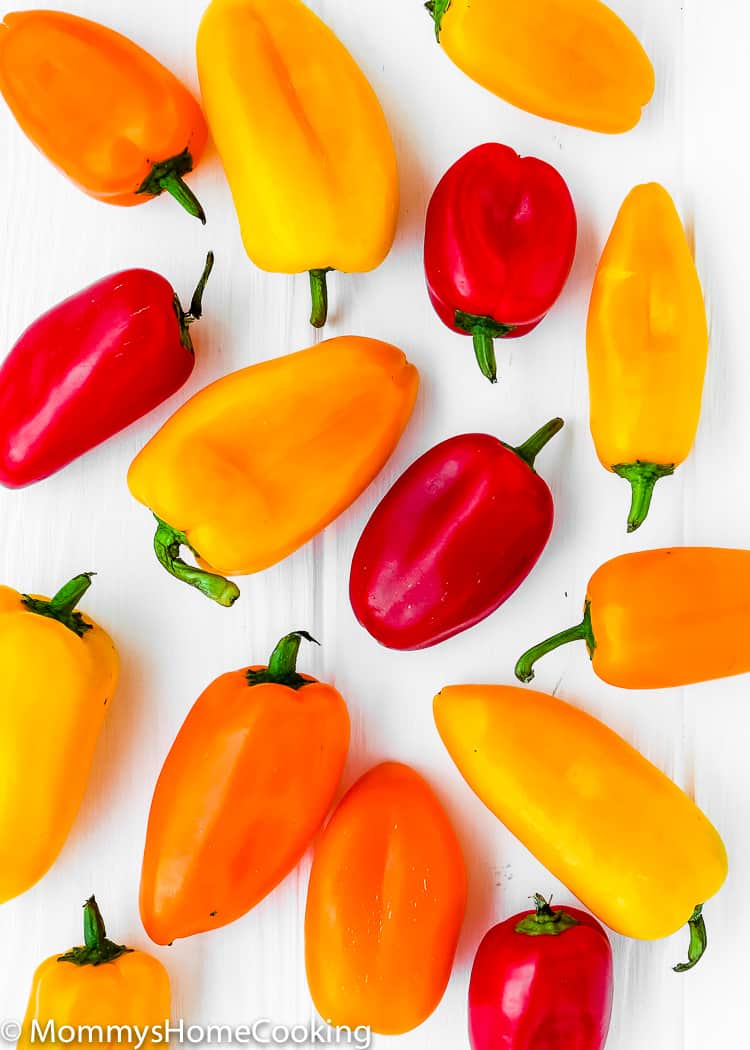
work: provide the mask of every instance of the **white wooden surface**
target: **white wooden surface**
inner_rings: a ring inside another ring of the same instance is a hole
[[[57,476],[23,492],[0,492],[0,579],[22,590],[49,592],[77,571],[99,572],[84,608],[110,629],[122,654],[123,675],[80,817],[59,862],[37,888],[0,909],[0,1019],[21,1019],[34,967],[45,956],[79,942],[80,903],[95,890],[116,939],[148,949],[137,911],[137,888],[146,817],[155,777],[173,736],[198,692],[222,671],[263,659],[278,636],[292,628],[307,627],[325,644],[304,656],[304,669],[335,682],[349,702],[355,732],[344,787],[371,764],[388,756],[412,763],[431,779],[457,825],[470,867],[470,903],[453,978],[440,1008],[424,1026],[399,1041],[404,1050],[465,1047],[467,972],[481,935],[496,921],[524,907],[531,891],[568,896],[466,789],[438,740],[431,717],[431,697],[444,683],[512,680],[513,661],[529,642],[577,620],[588,575],[601,561],[621,551],[686,542],[742,546],[750,542],[748,290],[747,100],[750,95],[750,17],[742,0],[618,0],[614,5],[642,39],[657,68],[657,95],[634,133],[613,139],[555,125],[513,110],[466,79],[437,48],[420,0],[310,0],[359,60],[383,102],[400,156],[403,203],[397,243],[387,262],[371,276],[331,275],[332,317],[325,334],[361,333],[401,345],[423,374],[419,403],[406,437],[382,476],[334,528],[281,565],[242,583],[242,600],[227,612],[167,578],[151,555],[152,519],[127,493],[124,474],[134,454],[186,395],[233,368],[310,345],[307,281],[257,272],[243,253],[225,179],[213,150],[192,181],[209,214],[206,231],[167,199],[126,211],[100,205],[79,194],[32,149],[1,105],[0,334],[4,348],[45,308],[108,272],[134,265],[155,267],[188,299],[209,246],[218,260],[196,339],[198,364],[188,387],[150,417]],[[366,517],[393,480],[416,455],[447,435],[482,428],[515,442],[558,413],[568,426],[539,460],[556,498],[557,527],[533,576],[503,609],[472,631],[426,653],[398,654],[380,649],[355,623],[347,600],[348,563]],[[614,938],[617,990],[609,1050],[739,1050],[745,1046],[746,939],[750,931],[747,731],[749,682],[744,678],[662,693],[626,693],[598,682],[580,645],[542,662],[536,682],[602,717],[693,793],[726,838],[733,871],[723,893],[705,908],[711,949],[698,970],[680,977],[669,968],[686,953],[686,935],[650,945]],[[619,204],[634,183],[658,178],[672,191],[691,232],[710,314],[712,347],[697,450],[675,479],[660,482],[648,524],[632,539],[624,534],[628,487],[598,467],[588,432],[584,340],[586,306],[595,263]],[[430,190],[444,170],[468,148],[493,138],[557,164],[573,191],[581,221],[577,262],[563,300],[535,334],[499,347],[501,382],[490,388],[474,367],[469,343],[441,327],[424,292],[420,255],[424,212]],[[234,1025],[264,1016],[288,1024],[312,1015],[302,966],[306,863],[242,922],[159,952],[174,979],[174,1017]],[[46,0],[46,4],[107,22],[147,47],[197,89],[193,45],[204,0]]]

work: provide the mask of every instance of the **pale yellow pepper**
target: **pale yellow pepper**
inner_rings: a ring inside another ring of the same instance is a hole
[[[118,680],[119,662],[112,640],[103,630],[74,609],[90,584],[90,574],[83,574],[64,586],[52,600],[22,595],[8,587],[0,587],[0,904],[26,891],[48,871],[62,849],[81,804],[99,735]]]
[[[312,324],[321,328],[327,317],[326,272],[331,269],[353,272],[371,271],[385,259],[394,239],[399,202],[397,164],[392,140],[377,96],[350,54],[327,26],[299,0],[212,0],[199,27],[197,55],[203,106],[232,191],[246,250],[252,261],[264,271],[291,273],[310,272],[313,297]]]
[[[443,743],[469,786],[514,835],[603,922],[620,934],[639,939],[658,939],[677,932],[683,924],[690,923],[691,941],[689,961],[677,969],[691,968],[705,949],[705,930],[701,914],[702,903],[718,892],[727,875],[727,855],[719,834],[695,803],[655,766],[600,721],[553,696],[516,687],[469,685],[445,687],[434,699],[434,718]]]
[[[590,397],[590,426],[601,465],[628,480],[632,487],[632,503],[627,530],[632,533],[645,520],[657,479],[671,474],[687,457],[693,444],[699,421],[708,350],[708,330],[702,291],[687,238],[672,198],[660,184],[652,183],[635,187],[623,203],[598,266],[589,307],[587,345]]]

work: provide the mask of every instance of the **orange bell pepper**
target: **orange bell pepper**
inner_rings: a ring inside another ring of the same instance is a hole
[[[465,866],[455,832],[429,785],[411,767],[390,761],[373,768],[352,787],[336,809],[316,848],[310,879],[305,920],[306,973],[315,1006],[330,1025],[367,1026],[380,1034],[401,1034],[423,1022],[437,1006],[447,986],[465,910],[467,889]]]
[[[243,369],[214,382],[182,406],[137,456],[130,468],[128,482],[133,495],[152,510],[159,522],[155,542],[157,556],[166,570],[222,605],[231,606],[240,591],[222,575],[255,573],[280,561],[328,525],[355,500],[380,471],[395,448],[410,417],[417,393],[418,373],[397,347],[375,340],[351,336],[331,339],[302,351]],[[178,555],[183,544],[199,557],[199,570],[186,564]]]
[[[203,692],[188,715],[164,763],[152,800],[143,864],[140,897],[141,916],[146,931],[156,943],[163,944],[229,924],[249,911],[290,873],[312,841],[332,803],[346,759],[349,740],[349,718],[345,702],[335,689],[295,670],[301,639],[313,640],[306,632],[296,631],[280,640],[266,668],[252,667],[222,675]]]
[[[623,203],[599,263],[589,306],[587,337],[591,430],[599,460],[606,469],[626,479],[632,486],[632,500],[627,532],[635,531],[646,519],[656,481],[671,474],[688,457],[698,426],[709,339],[703,296],[687,237],[672,199],[662,185],[651,183],[634,188]]]
[[[64,1029],[70,1026],[75,1032],[84,1029],[80,1039],[73,1040],[73,1046],[93,1045],[102,1050],[122,1050],[123,1046],[155,1047],[164,1043],[164,1027],[170,1016],[170,981],[164,966],[153,956],[115,943],[107,938],[104,924],[95,899],[91,897],[84,906],[84,945],[50,957],[39,966],[35,974],[26,1015],[16,1050],[33,1050],[46,1042],[39,1037],[52,1025],[58,1039],[49,1034],[46,1044],[57,1049],[72,1043]]]
[[[533,679],[535,662],[547,653],[570,641],[585,640],[596,674],[610,685],[634,689],[651,689],[686,685],[750,672],[750,550],[684,547],[652,550],[621,555],[603,564],[594,574],[588,585],[582,622],[529,649],[516,664],[516,676],[525,683]]]
[[[688,923],[690,932],[689,960],[674,968],[681,972],[694,966],[707,946],[701,905],[720,890],[727,875],[727,854],[718,832],[690,798],[662,772],[603,723],[554,696],[517,687],[485,685],[447,686],[434,698],[434,716],[439,735],[463,777],[481,800],[523,844],[603,922],[624,936],[648,940],[669,936]]]
[[[34,10],[8,14],[0,25],[0,90],[23,131],[46,157],[88,195],[110,204],[128,206],[144,203],[166,190],[191,214],[206,222],[202,207],[183,179],[200,159],[207,139],[207,126],[197,102],[171,72],[131,40],[95,22],[61,12]]]
[[[437,39],[452,61],[475,81],[508,102],[535,115],[594,131],[617,134],[633,129],[654,92],[654,70],[641,44],[621,19],[599,0],[431,0],[425,5],[434,19]]]

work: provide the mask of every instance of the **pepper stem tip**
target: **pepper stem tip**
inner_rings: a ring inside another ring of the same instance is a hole
[[[186,535],[154,515],[157,521],[157,528],[154,539],[154,549],[159,561],[166,570],[177,579],[199,590],[202,594],[224,607],[231,607],[240,595],[239,589],[234,583],[219,575],[188,565],[180,556],[181,547],[186,546],[194,555],[199,556],[188,540]]]
[[[656,482],[662,478],[673,474],[675,470],[675,464],[664,465],[651,462],[634,461],[636,462],[616,465],[611,468],[613,472],[630,483],[632,492],[630,509],[627,525],[627,532],[632,533],[638,529],[646,519],[649,511]]]
[[[673,967],[674,972],[681,973],[691,970],[701,959],[707,948],[707,934],[702,912],[703,904],[698,904],[688,922],[690,937],[687,962],[678,964]]]
[[[534,678],[534,666],[539,659],[553,650],[573,641],[582,640],[586,641],[590,657],[594,654],[596,643],[591,623],[590,602],[586,601],[583,618],[580,623],[556,634],[527,650],[518,660],[515,667],[515,675],[524,684],[530,683]]]

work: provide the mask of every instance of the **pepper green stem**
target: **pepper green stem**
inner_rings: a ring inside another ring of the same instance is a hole
[[[201,557],[190,544],[185,533],[176,530],[155,515],[158,524],[154,540],[154,547],[158,560],[167,571],[177,579],[194,587],[207,597],[225,607],[231,607],[240,595],[239,588],[232,582],[219,575],[188,565],[180,556],[181,547],[185,546],[197,557]]]
[[[144,195],[157,196],[166,190],[191,215],[199,219],[202,224],[206,225],[206,215],[198,199],[182,177],[193,170],[194,163],[190,151],[186,148],[182,153],[163,161],[154,163],[150,173],[135,192]]]
[[[632,495],[631,506],[627,524],[627,532],[631,533],[637,530],[646,519],[651,503],[654,487],[659,479],[673,474],[675,470],[675,464],[664,465],[651,462],[637,461],[633,463],[613,465],[612,471],[629,482],[632,489]]]
[[[538,430],[525,442],[518,447],[506,446],[527,463],[530,468],[534,471],[535,460],[539,453],[547,444],[565,425],[563,418],[557,417],[551,420]]]
[[[214,266],[215,258],[213,251],[208,251],[205,265],[201,276],[193,294],[188,312],[184,311],[177,295],[174,296],[174,306],[180,328],[180,337],[182,345],[191,353],[195,353],[189,329],[191,325],[202,317],[203,307],[203,297],[206,286]]]
[[[688,953],[688,962],[675,965],[672,969],[678,973],[686,972],[694,967],[701,959],[707,948],[707,934],[704,920],[702,916],[702,904],[698,904],[688,922],[690,937]]]
[[[541,894],[534,894],[533,899],[535,906],[535,913],[522,918],[515,927],[515,932],[531,936],[556,936],[579,924],[576,918],[562,910],[554,911],[551,907],[551,898],[549,902]]]
[[[80,612],[74,611],[82,598],[91,585],[94,572],[86,572],[75,577],[67,583],[48,601],[32,597],[26,594],[21,596],[22,603],[29,612],[56,620],[79,637],[83,637],[86,632],[92,629],[93,625],[85,620]]]
[[[68,962],[78,966],[92,965],[97,966],[112,961],[133,950],[123,945],[118,945],[107,938],[105,925],[94,896],[91,896],[84,905],[84,946],[72,949],[58,958],[57,962]]]
[[[492,383],[497,383],[497,373],[494,343],[494,338],[504,338],[512,332],[515,326],[503,324],[490,317],[470,314],[460,310],[456,310],[454,316],[454,325],[472,336],[475,355],[481,371]]]
[[[326,324],[328,312],[328,301],[327,274],[332,271],[332,268],[313,269],[309,271],[312,306],[310,321],[311,325],[319,329]]]
[[[591,623],[590,602],[586,601],[584,609],[584,615],[581,623],[556,634],[548,639],[531,648],[520,657],[515,668],[515,675],[522,683],[530,683],[534,677],[534,666],[538,659],[565,644],[579,640],[585,640],[589,653],[592,658],[596,647],[596,643]]]
[[[440,43],[440,34],[443,16],[450,6],[452,0],[427,0],[424,6],[434,20],[436,40]]]
[[[307,631],[299,630],[288,634],[281,639],[272,653],[267,667],[259,670],[249,669],[246,676],[249,685],[253,686],[263,684],[279,684],[297,690],[312,683],[312,679],[304,677],[298,673],[296,667],[299,649],[303,639],[314,644],[320,645]]]

